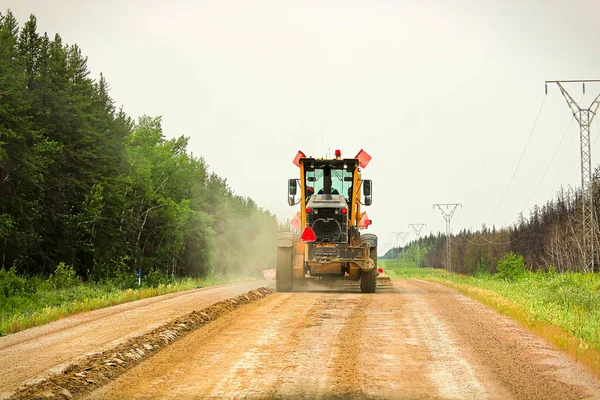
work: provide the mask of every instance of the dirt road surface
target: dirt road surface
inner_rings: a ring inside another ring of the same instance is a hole
[[[58,372],[71,362],[78,360],[87,354],[103,351],[125,341],[130,338],[150,331],[174,318],[202,308],[227,298],[241,294],[261,286],[264,282],[255,282],[206,288],[171,294],[137,301],[73,316],[39,327],[30,329],[4,337],[0,337],[0,398],[8,397],[20,385],[33,382],[52,372]]]
[[[409,399],[432,398],[455,399],[563,399],[600,398],[600,383],[581,367],[509,319],[499,315],[490,309],[443,286],[426,281],[395,281],[395,291],[375,294],[317,292],[303,293],[276,293],[237,310],[189,334],[128,371],[116,380],[90,394],[88,399],[219,398],[372,398]]]

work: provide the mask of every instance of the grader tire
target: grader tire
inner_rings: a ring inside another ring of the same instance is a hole
[[[370,249],[370,257],[374,262],[375,266],[372,270],[368,271],[362,271],[361,276],[360,284],[360,288],[362,293],[375,293],[377,285],[377,248],[375,247]]]
[[[292,291],[293,287],[293,247],[277,247],[277,255],[276,278],[276,288],[278,292],[287,292]]]

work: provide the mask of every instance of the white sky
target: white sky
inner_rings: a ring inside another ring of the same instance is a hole
[[[161,115],[166,136],[190,135],[190,150],[205,159],[211,170],[226,178],[233,189],[287,220],[296,212],[286,204],[286,181],[299,173],[291,161],[299,149],[314,157],[338,148],[347,156],[354,156],[362,147],[374,157],[363,176],[374,181],[374,205],[366,210],[375,224],[368,230],[379,235],[382,245],[395,242],[392,231],[409,231],[408,223],[427,223],[423,233],[445,231],[445,222],[432,203],[463,203],[452,221],[453,232],[463,228],[479,229],[482,223],[499,227],[515,222],[519,212],[551,199],[561,185],[580,186],[578,129],[557,87],[550,87],[542,112],[517,174],[498,210],[493,214],[511,178],[544,97],[544,79],[600,79],[600,4],[597,0],[563,1],[284,1],[260,2],[238,1],[145,1],[3,0],[0,10],[12,9],[22,26],[31,12],[37,16],[40,32],[59,33],[66,43],[77,43],[88,57],[88,66],[96,79],[102,71],[111,86],[111,95],[132,117]],[[592,161],[600,160],[599,120],[592,127]],[[600,91],[600,84],[588,84],[583,103],[587,106]],[[583,94],[580,85],[569,86],[578,101]],[[542,180],[554,153],[556,157]]]

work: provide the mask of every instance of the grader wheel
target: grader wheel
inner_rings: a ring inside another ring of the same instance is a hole
[[[293,245],[294,241],[294,236],[290,233],[280,233],[277,239],[278,243],[277,243],[276,288],[278,292],[288,292],[293,290],[293,269],[294,249]]]
[[[375,267],[369,271],[361,271],[360,288],[362,293],[375,293],[377,285],[377,247],[370,248],[370,258],[374,261]]]

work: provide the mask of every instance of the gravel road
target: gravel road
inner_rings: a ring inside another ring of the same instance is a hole
[[[71,316],[52,323],[13,334],[0,338],[0,398],[8,397],[22,384],[35,382],[50,373],[60,371],[70,363],[78,360],[86,355],[108,349],[131,338],[150,331],[174,318],[208,306],[216,302],[253,290],[266,282],[256,282],[212,287],[176,293],[142,300]]]
[[[238,309],[192,332],[89,395],[89,399],[218,398],[371,398],[410,399],[431,398],[456,399],[563,399],[600,398],[600,383],[581,367],[511,320],[498,314],[485,306],[441,285],[415,280],[394,282],[394,291],[372,295],[348,292],[277,293]]]

